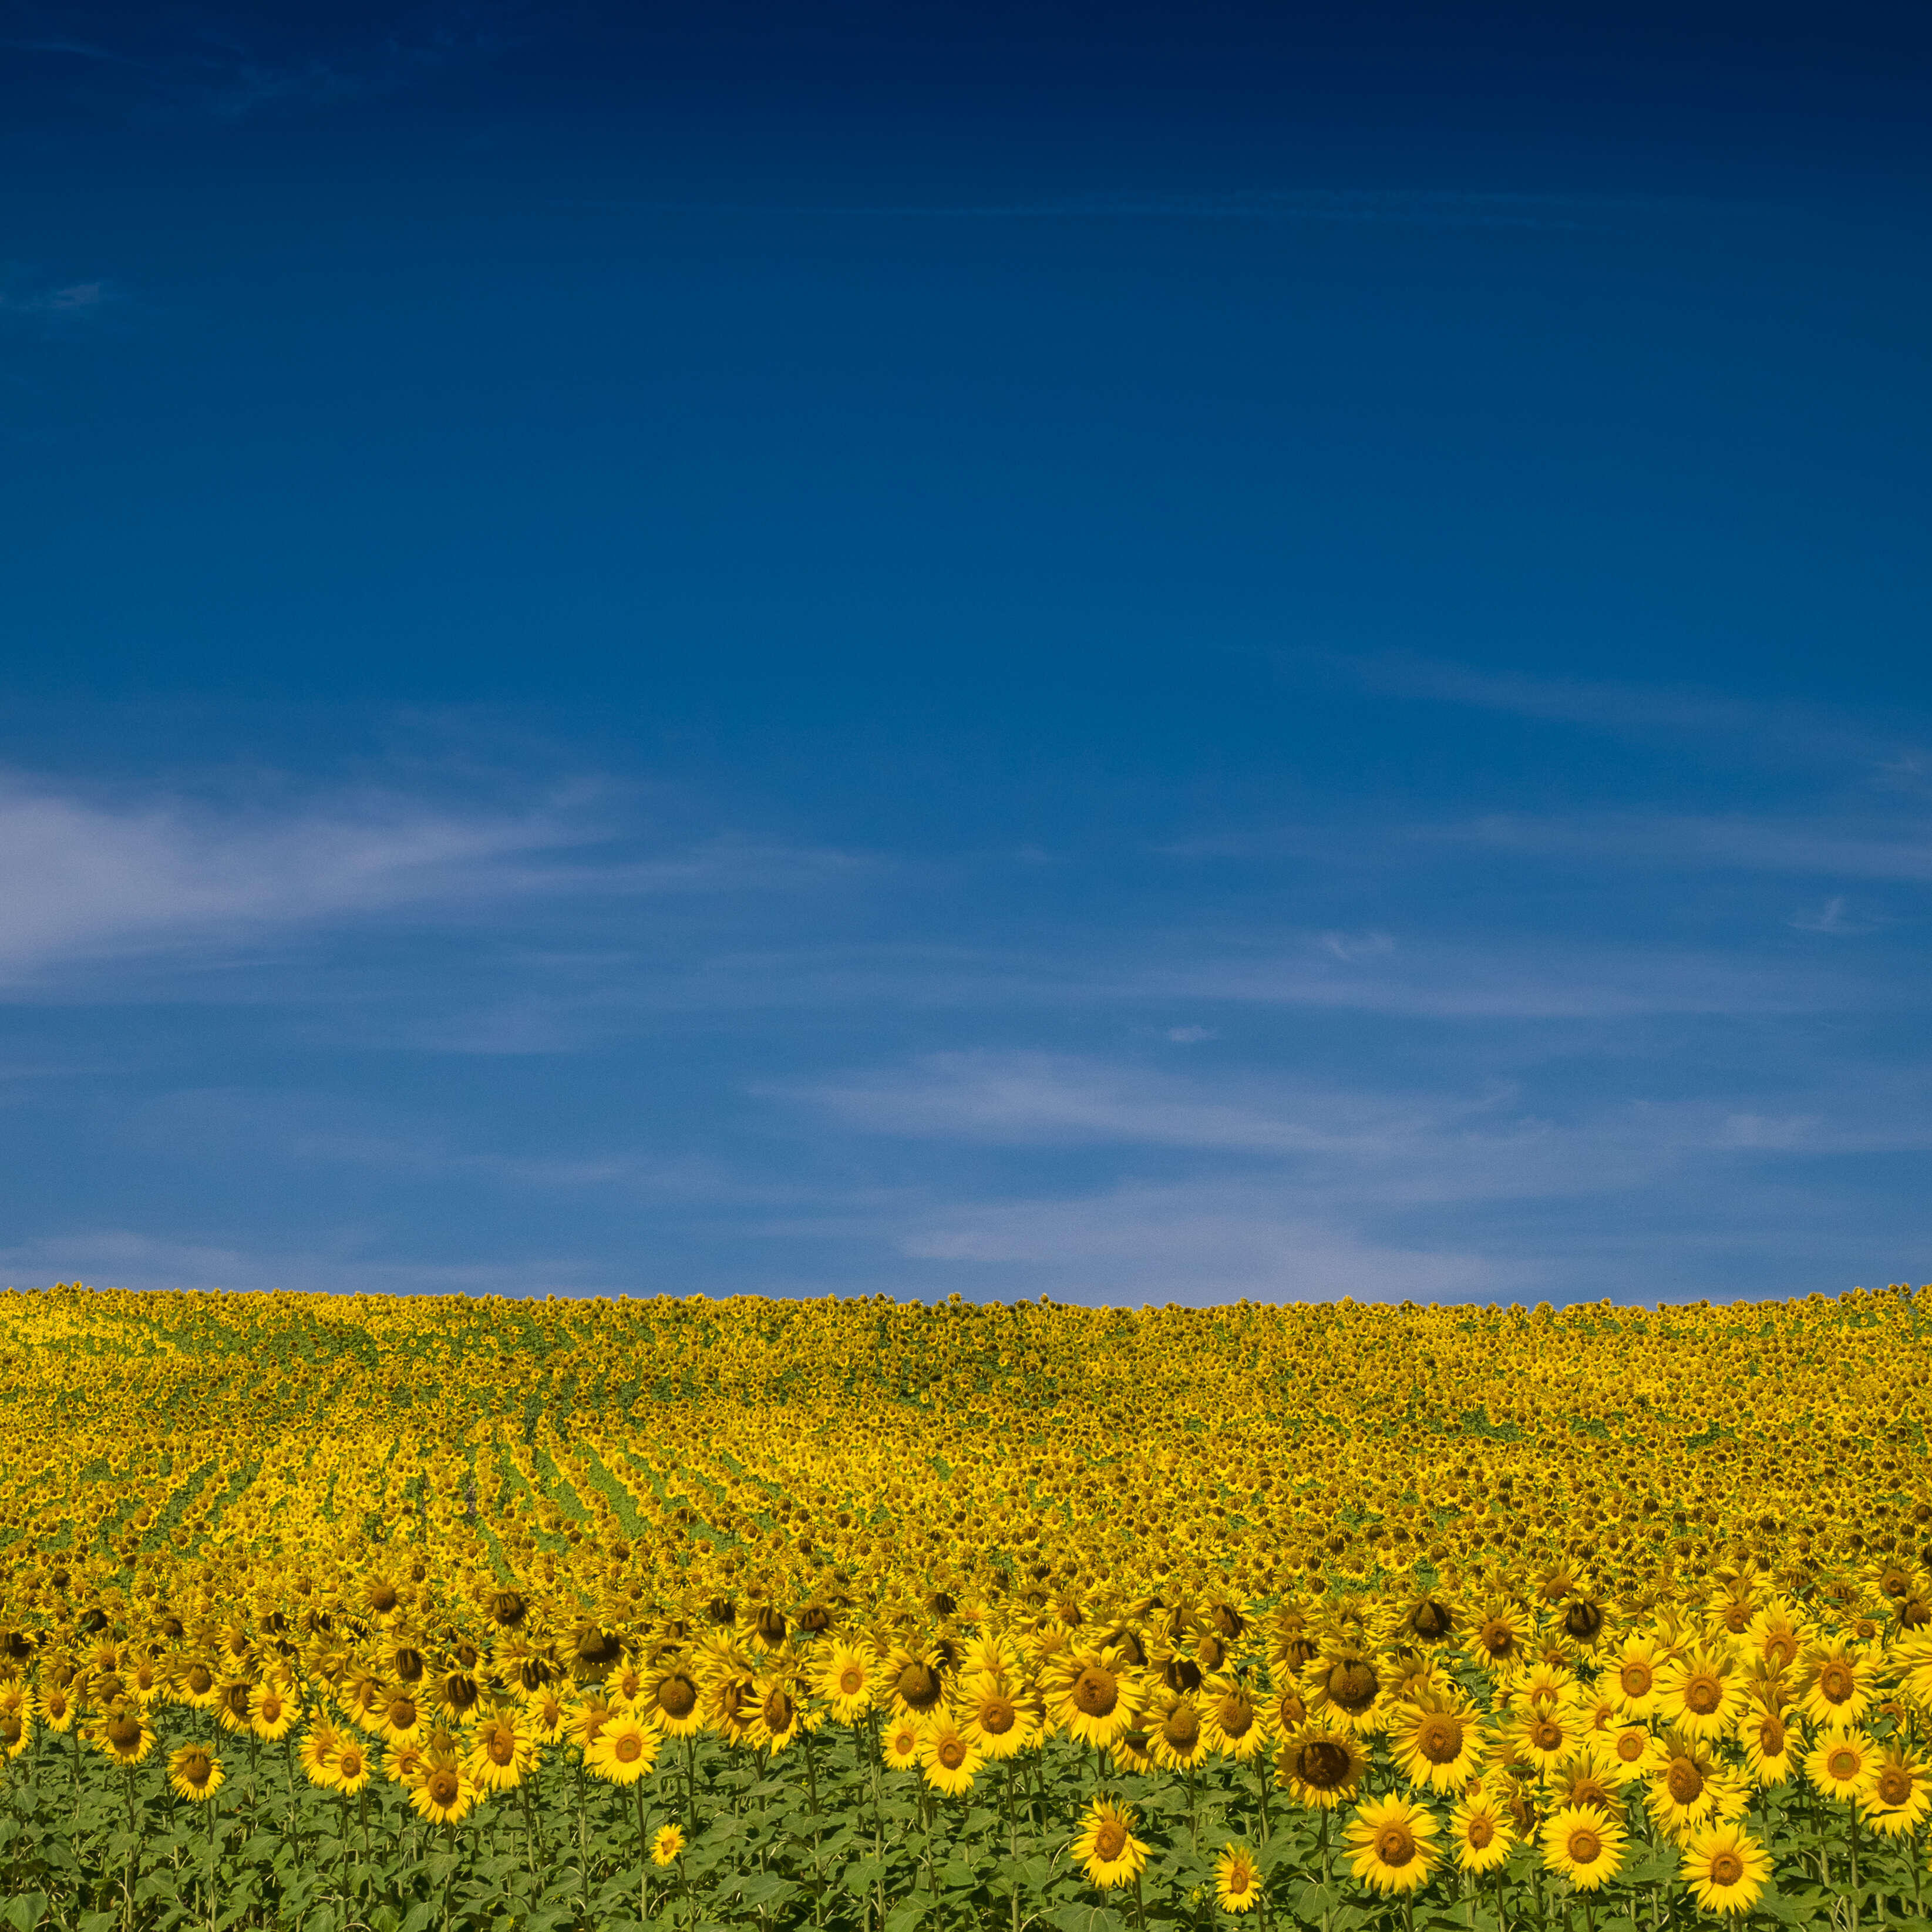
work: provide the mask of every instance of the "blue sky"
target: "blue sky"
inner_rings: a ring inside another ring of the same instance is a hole
[[[870,6],[0,8],[0,1280],[132,1285],[536,1292],[870,1292],[1136,1302],[1274,1297],[1731,1298],[1932,1279],[1931,892],[1927,51],[1900,10]]]

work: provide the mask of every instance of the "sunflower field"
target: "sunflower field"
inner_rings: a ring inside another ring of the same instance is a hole
[[[1924,1928],[1932,1696],[1932,1288],[1658,1310],[1336,1304],[1107,1310],[1036,1304],[406,1299],[94,1292],[76,1286],[0,1295],[0,1927],[80,1932],[350,1931],[710,1932],[1138,1932],[1150,1927],[1642,1932],[1697,1924]]]

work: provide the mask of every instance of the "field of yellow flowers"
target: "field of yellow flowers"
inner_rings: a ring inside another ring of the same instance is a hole
[[[1070,1932],[1225,1926],[1646,1932],[1700,1923],[1924,1928],[1932,1693],[1932,1289],[1657,1310],[1332,1304],[1137,1310],[850,1300],[534,1300],[133,1294],[67,1288],[0,1295],[0,1928],[73,1932],[626,1928]]]

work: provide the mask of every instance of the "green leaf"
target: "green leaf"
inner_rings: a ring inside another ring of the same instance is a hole
[[[46,1911],[48,1900],[45,1894],[37,1891],[17,1894],[0,1907],[0,1916],[14,1932],[34,1932]]]

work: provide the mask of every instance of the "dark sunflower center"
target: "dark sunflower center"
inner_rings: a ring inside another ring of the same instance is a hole
[[[1737,1886],[1744,1876],[1743,1862],[1736,1852],[1727,1849],[1718,1851],[1712,1859],[1710,1873],[1712,1881],[1717,1885],[1728,1887]]]
[[[1384,1865],[1396,1870],[1405,1867],[1417,1856],[1416,1840],[1407,1826],[1398,1821],[1384,1825],[1377,1832],[1374,1842],[1376,1855]]]
[[[1426,1639],[1436,1639],[1448,1635],[1450,1625],[1450,1613],[1444,1606],[1432,1600],[1426,1600],[1413,1608],[1409,1618],[1410,1628],[1415,1634]]]
[[[212,1687],[213,1682],[212,1673],[206,1665],[197,1663],[191,1666],[186,1674],[186,1682],[191,1692],[196,1696],[205,1695]]]
[[[1127,1835],[1125,1826],[1118,1820],[1109,1818],[1102,1822],[1096,1833],[1094,1848],[1096,1858],[1103,1862],[1111,1862],[1118,1858],[1125,1848]]]
[[[427,1786],[430,1796],[439,1807],[448,1808],[454,1803],[459,1794],[460,1784],[456,1774],[448,1768],[440,1767],[431,1772],[427,1781]]]
[[[1190,1751],[1198,1741],[1200,1726],[1198,1714],[1191,1703],[1178,1704],[1168,1714],[1162,1725],[1162,1736],[1169,1746],[1178,1751]]]
[[[1842,1782],[1849,1782],[1856,1778],[1861,1768],[1859,1758],[1856,1751],[1841,1748],[1829,1754],[1827,1761],[1828,1767],[1832,1777]]]
[[[361,1776],[364,1766],[364,1761],[359,1750],[352,1746],[344,1748],[338,1758],[338,1767],[340,1774],[346,1779],[354,1779]]]
[[[1616,1754],[1622,1762],[1630,1764],[1637,1762],[1643,1756],[1646,1744],[1646,1734],[1637,1731],[1626,1731],[1619,1734],[1616,1742]]]
[[[928,1664],[916,1660],[903,1666],[896,1682],[897,1694],[910,1708],[922,1711],[932,1708],[940,1700],[941,1685],[938,1675]]]
[[[842,1671],[838,1679],[840,1694],[848,1698],[858,1695],[865,1688],[866,1676],[862,1668],[856,1664],[848,1664]]]
[[[1716,1678],[1706,1672],[1690,1677],[1685,1685],[1684,1701],[1688,1709],[1700,1716],[1708,1716],[1718,1709],[1722,1701],[1722,1686]]]
[[[644,1747],[641,1736],[634,1730],[621,1732],[614,1742],[614,1754],[619,1761],[626,1764],[634,1763],[641,1756]]]
[[[1494,1822],[1486,1816],[1478,1814],[1468,1820],[1466,1829],[1466,1839],[1471,1848],[1479,1851],[1486,1848],[1492,1842],[1495,1834]]]
[[[1574,1828],[1570,1835],[1568,1845],[1568,1856],[1578,1865],[1588,1865],[1594,1863],[1603,1856],[1603,1840],[1596,1830],[1588,1826]]]
[[[184,1780],[198,1788],[206,1784],[212,1775],[212,1760],[207,1753],[193,1750],[184,1758],[180,1766],[180,1774]]]
[[[506,1767],[514,1760],[516,1747],[514,1735],[503,1726],[493,1726],[488,1734],[486,1751],[492,1762],[500,1767]]]
[[[1911,1797],[1912,1789],[1911,1779],[1901,1766],[1888,1764],[1880,1772],[1876,1786],[1876,1793],[1882,1802],[1888,1806],[1900,1807],[1906,1804]]]
[[[1349,1754],[1341,1744],[1328,1740],[1318,1740],[1303,1747],[1296,1756],[1296,1773],[1300,1780],[1315,1790],[1324,1790],[1336,1789],[1346,1780],[1351,1763]]]
[[[964,1764],[968,1754],[964,1744],[956,1736],[948,1736],[941,1741],[935,1752],[939,1761],[947,1770],[956,1772]]]
[[[1418,1752],[1432,1764],[1441,1765],[1453,1762],[1461,1751],[1462,1741],[1461,1726],[1447,1714],[1436,1714],[1425,1718],[1415,1734]]]
[[[1798,1653],[1798,1646],[1794,1637],[1786,1633],[1779,1633],[1769,1639],[1764,1646],[1764,1657],[1775,1671],[1787,1668],[1796,1660]]]
[[[681,1720],[688,1717],[697,1706],[698,1694],[695,1684],[688,1676],[679,1672],[664,1679],[657,1688],[656,1701],[659,1708],[674,1720]]]
[[[1855,1684],[1853,1673],[1843,1664],[1834,1661],[1827,1664],[1821,1672],[1818,1680],[1820,1690],[1827,1701],[1836,1705],[1847,1701],[1853,1694]]]
[[[794,1706],[788,1694],[781,1688],[772,1691],[766,1699],[762,1713],[763,1720],[767,1729],[776,1736],[782,1736],[789,1730],[794,1721]]]
[[[1536,1720],[1530,1728],[1529,1738],[1534,1748],[1546,1754],[1560,1750],[1564,1741],[1562,1729],[1553,1719],[1544,1716]]]
[[[1760,1750],[1766,1756],[1774,1757],[1782,1754],[1785,1748],[1786,1736],[1786,1728],[1778,1717],[1768,1714],[1760,1722],[1758,1733]]]
[[[387,1716],[390,1725],[397,1730],[406,1730],[413,1727],[417,1722],[418,1713],[416,1705],[412,1699],[405,1696],[392,1700],[388,1708]]]
[[[1681,1756],[1672,1759],[1666,1773],[1666,1786],[1673,1799],[1682,1806],[1693,1804],[1702,1796],[1705,1783],[1700,1768],[1691,1760]]]
[[[117,1750],[124,1752],[132,1749],[139,1742],[141,1732],[139,1720],[125,1712],[117,1712],[109,1718],[106,1727],[106,1734],[110,1742]]]
[[[1011,1730],[1016,1720],[1016,1707],[1003,1696],[994,1696],[983,1699],[976,1716],[980,1729],[993,1736],[1002,1736]]]
[[[1082,1670],[1072,1689],[1072,1700],[1080,1711],[1090,1718],[1102,1718],[1110,1714],[1118,1706],[1119,1694],[1118,1680],[1112,1672],[1096,1666]]]
[[[398,1600],[397,1592],[387,1584],[378,1583],[372,1587],[368,1592],[368,1600],[373,1609],[379,1614],[386,1614],[394,1609]]]
[[[1379,1679],[1372,1666],[1364,1660],[1356,1659],[1337,1664],[1329,1672],[1327,1688],[1330,1699],[1340,1708],[1354,1715],[1366,1710],[1373,1703],[1380,1688]]]
[[[1620,1672],[1619,1681],[1624,1695],[1634,1699],[1646,1695],[1651,1691],[1654,1679],[1649,1665],[1639,1661],[1625,1664]]]
[[[1252,1706],[1243,1696],[1231,1696],[1221,1699],[1216,1708],[1216,1720],[1224,1734],[1232,1740],[1244,1737],[1252,1727],[1256,1715]]]
[[[1499,1658],[1508,1655],[1516,1648],[1516,1633],[1509,1624],[1499,1620],[1493,1620],[1484,1624],[1478,1634],[1478,1640],[1484,1649],[1492,1658]]]
[[[1582,1598],[1572,1601],[1565,1612],[1564,1621],[1565,1630],[1574,1640],[1586,1642],[1593,1640],[1601,1630],[1604,1619],[1601,1609],[1594,1603]]]

